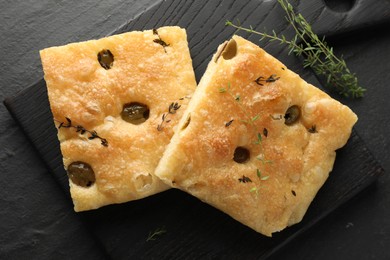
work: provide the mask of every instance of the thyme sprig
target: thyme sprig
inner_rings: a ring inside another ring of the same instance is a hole
[[[286,0],[277,0],[286,13],[286,19],[295,31],[295,36],[288,41],[284,35],[279,36],[273,29],[272,34],[255,31],[252,26],[247,27],[242,27],[239,21],[235,24],[228,20],[225,25],[235,27],[238,31],[240,30],[259,35],[261,36],[260,40],[268,39],[271,41],[277,41],[288,46],[289,50],[289,54],[293,53],[297,56],[304,56],[303,66],[311,68],[317,76],[326,78],[326,87],[335,89],[338,93],[346,97],[358,98],[363,96],[366,90],[358,85],[358,80],[354,73],[351,73],[343,57],[338,57],[334,54],[333,49],[325,41],[325,36],[321,39],[314,33],[311,26],[303,16],[299,13],[295,13],[293,6]]]
[[[165,123],[168,123],[172,120],[168,119],[168,115],[173,114],[175,114],[177,110],[182,106],[177,103],[179,102],[173,102],[169,105],[168,112],[169,113],[164,113],[162,116],[162,120],[160,124],[157,126],[157,130],[160,131],[162,131],[164,122]]]
[[[259,180],[262,181],[266,181],[269,177],[269,175],[265,176],[263,176],[261,171],[259,170],[261,169],[256,169],[256,174]],[[251,194],[252,193],[255,193],[256,197],[258,197],[258,192],[260,187],[259,186],[255,186],[250,189]]]
[[[159,237],[167,232],[168,231],[164,228],[166,227],[160,227],[158,228],[152,232],[149,232],[148,236],[146,240],[147,242],[156,240]]]
[[[280,79],[281,78],[276,75],[277,74],[273,74],[268,77],[269,78],[264,78],[263,76],[259,76],[255,81],[258,85],[263,86],[265,82],[266,83],[271,83],[276,81]]]
[[[171,115],[175,114],[178,109],[180,109],[181,105],[179,102],[173,102],[169,105],[168,110],[168,112],[163,114],[161,119],[161,123],[159,125],[158,123],[157,130],[162,132],[164,123],[168,123],[172,120],[169,119],[169,115]],[[179,99],[179,101],[181,101],[185,99],[190,99],[190,97],[188,96],[186,96]]]
[[[80,125],[73,125],[71,119],[65,116],[66,122],[58,121],[60,120],[55,119],[53,120],[59,123],[58,129],[65,128],[75,128],[76,130],[76,132],[78,132],[82,135],[86,133],[88,133],[91,135],[87,138],[90,140],[97,138],[101,140],[101,144],[106,147],[108,146],[108,142],[107,139],[100,137],[96,131],[94,130],[89,130]]]

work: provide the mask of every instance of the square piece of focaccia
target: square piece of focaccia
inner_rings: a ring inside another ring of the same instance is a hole
[[[155,174],[168,184],[191,194],[223,211],[242,223],[267,236],[301,220],[316,193],[324,183],[332,169],[336,154],[335,150],[341,147],[347,142],[357,118],[352,111],[317,88],[307,83],[276,59],[254,44],[238,36],[234,36],[230,41],[221,45],[211,61],[180,122],[178,130],[174,135],[157,168]]]
[[[130,32],[94,40],[45,49],[40,52],[51,109],[58,132],[64,165],[70,179],[70,189],[75,211],[94,209],[108,204],[119,203],[139,199],[165,190],[169,187],[154,176],[154,170],[174,131],[174,127],[180,118],[196,86],[196,83],[185,30],[178,27],[163,27],[158,29],[139,32]]]

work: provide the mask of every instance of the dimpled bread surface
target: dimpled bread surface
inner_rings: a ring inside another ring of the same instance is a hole
[[[196,84],[185,30],[178,27],[163,27],[154,31],[130,32],[90,41],[69,44],[64,46],[47,48],[40,52],[51,110],[57,127],[62,123],[62,127],[57,130],[65,169],[73,162],[81,162],[89,164],[93,170],[96,181],[88,187],[78,185],[69,179],[70,189],[75,211],[95,209],[108,204],[121,203],[146,197],[165,190],[169,187],[159,180],[153,173],[173,133],[176,125],[188,103],[188,96],[193,94]],[[142,124],[132,124],[122,119],[121,114],[124,105],[133,102],[142,103],[150,108],[149,118]],[[97,54],[103,50],[110,50],[114,60],[110,69],[104,68],[99,62]],[[161,125],[163,114],[167,114],[171,102],[178,102],[179,109],[170,114],[165,123]],[[103,145],[99,138],[88,139],[95,130],[98,136],[107,140],[107,145]],[[77,131],[75,127],[63,127],[69,124],[67,118],[71,120],[72,126],[81,126],[90,132]]]
[[[254,44],[238,36],[234,36],[229,44],[222,44],[212,59],[179,124],[178,130],[174,135],[157,168],[155,173],[167,184],[185,191],[225,212],[235,219],[264,235],[268,236],[300,221],[318,191],[327,179],[335,160],[336,150],[345,145],[357,120],[357,116],[352,111],[317,88],[307,83],[279,61]],[[295,123],[285,124],[290,116],[287,111],[294,106],[301,112]],[[237,163],[234,153],[240,149],[248,151],[250,157]]]

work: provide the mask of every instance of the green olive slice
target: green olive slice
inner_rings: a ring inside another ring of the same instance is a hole
[[[296,105],[292,105],[294,106],[289,107],[286,112],[284,116],[285,122],[285,124],[289,126],[292,125],[298,121],[300,117],[301,111],[300,113],[300,108]]]
[[[132,102],[124,105],[121,114],[122,119],[126,121],[127,122],[137,125],[142,123],[146,121],[149,117],[149,115],[150,111],[147,105],[140,103],[136,102]]]
[[[79,186],[84,187],[89,187],[93,184],[95,183],[95,174],[91,166],[88,164],[84,162],[80,161],[75,161],[77,162],[73,162],[68,166],[67,171],[68,176],[73,183]]]
[[[235,57],[237,53],[237,44],[235,40],[233,39],[231,39],[227,44],[222,53],[222,57],[226,60],[227,60],[231,59]]]
[[[109,69],[113,66],[114,58],[114,57],[110,50],[107,49],[103,49],[103,50],[99,52],[97,56],[98,56],[98,60],[100,64],[103,68],[107,70]]]
[[[239,146],[235,149],[234,154],[233,160],[238,163],[244,163],[248,161],[250,157],[250,153],[248,149]]]
[[[187,128],[190,123],[191,119],[191,115],[190,112],[187,116],[186,120],[185,121],[185,122],[181,128],[181,130],[183,130]]]

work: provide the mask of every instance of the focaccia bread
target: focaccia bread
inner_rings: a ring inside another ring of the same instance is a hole
[[[70,179],[70,189],[75,211],[95,209],[104,205],[129,201],[142,198],[167,189],[169,187],[154,176],[154,170],[173,133],[174,129],[196,86],[196,83],[185,30],[178,27],[163,27],[158,29],[141,32],[130,32],[94,40],[45,49],[40,52],[52,112],[58,132],[64,165]]]
[[[211,61],[180,122],[176,131],[155,172],[165,183],[185,191],[223,211],[242,223],[267,236],[300,221],[317,192],[324,183],[332,169],[336,154],[335,150],[343,146],[347,141],[357,117],[352,111],[317,88],[307,83],[276,59],[254,44],[238,36],[234,36],[230,41],[221,45]]]

